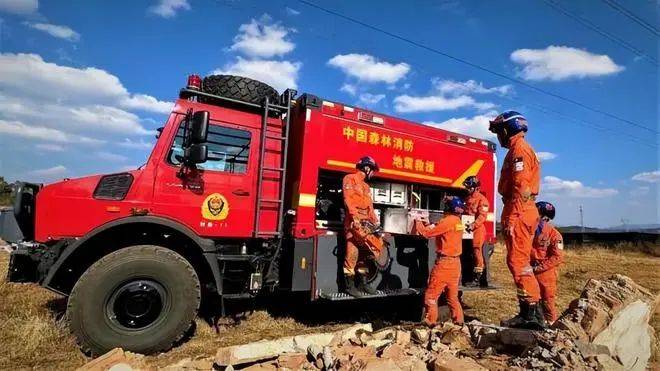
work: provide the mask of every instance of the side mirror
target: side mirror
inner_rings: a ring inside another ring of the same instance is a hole
[[[194,144],[205,143],[207,140],[209,120],[209,111],[196,111],[192,116],[191,123],[190,121],[189,143]]]
[[[186,165],[192,165],[206,162],[208,154],[208,149],[207,145],[203,144],[193,144],[184,150],[183,161]]]

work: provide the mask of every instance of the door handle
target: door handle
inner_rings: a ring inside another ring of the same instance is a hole
[[[250,193],[247,191],[242,189],[239,189],[232,191],[233,194],[239,196],[249,196]]]

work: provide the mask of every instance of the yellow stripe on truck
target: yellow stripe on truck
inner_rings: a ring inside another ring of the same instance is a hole
[[[467,177],[472,176],[476,176],[483,165],[484,161],[482,160],[477,160],[460,176],[453,182],[451,186],[454,187],[463,187],[462,183],[464,182]]]

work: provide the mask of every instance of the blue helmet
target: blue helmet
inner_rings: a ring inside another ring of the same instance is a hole
[[[356,164],[356,168],[362,170],[365,166],[369,166],[372,170],[377,171],[379,170],[379,167],[374,159],[370,156],[365,156],[361,158],[360,159]]]
[[[541,217],[546,217],[551,220],[554,219],[556,212],[554,205],[548,202],[542,201],[540,201],[536,203],[536,205],[537,209]]]
[[[521,114],[515,111],[506,111],[497,116],[495,119],[490,121],[489,131],[497,134],[504,133],[506,137],[510,137],[520,132],[528,132],[528,126],[526,118]]]
[[[451,213],[458,214],[462,214],[465,210],[465,204],[463,200],[459,197],[455,196],[454,197],[450,197],[445,201],[444,210]]]
[[[468,189],[472,189],[480,186],[480,182],[478,178],[475,176],[468,176],[462,183],[464,187]]]

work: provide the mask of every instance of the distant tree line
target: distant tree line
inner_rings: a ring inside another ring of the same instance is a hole
[[[13,184],[9,183],[5,181],[4,177],[0,176],[0,206],[8,206],[12,205],[13,202],[12,193]]]

